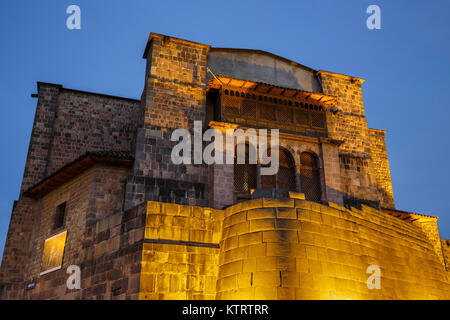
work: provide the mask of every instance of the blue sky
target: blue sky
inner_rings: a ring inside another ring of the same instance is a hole
[[[139,99],[143,88],[145,61],[141,58],[150,31],[221,47],[250,48],[268,51],[316,69],[322,69],[364,78],[363,93],[369,127],[387,130],[387,145],[396,205],[398,209],[440,216],[439,225],[441,238],[450,238],[450,201],[446,198],[450,192],[450,168],[447,162],[450,157],[450,142],[447,129],[450,103],[450,31],[450,1],[409,1],[405,0],[387,1],[344,0],[282,1],[251,0],[239,1],[128,1],[2,0],[0,14],[0,95],[0,149],[2,153],[0,160],[0,254],[3,250],[13,202],[18,196],[26,158],[36,103],[29,95],[36,92],[36,81],[59,83],[65,87]],[[66,9],[71,3],[81,7],[81,30],[67,30],[66,25]],[[381,30],[369,30],[366,26],[366,7],[376,3],[381,9]]]

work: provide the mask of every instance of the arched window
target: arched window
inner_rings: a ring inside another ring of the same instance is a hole
[[[280,148],[279,159],[279,170],[277,176],[277,188],[282,189],[288,191],[296,191],[295,170],[295,164],[290,153],[286,150]]]
[[[279,153],[279,169],[277,174],[269,176],[267,175],[261,175],[261,182],[262,188],[275,189],[281,189],[287,191],[296,191],[295,172],[295,164],[290,153],[286,150],[280,148]]]
[[[235,192],[237,200],[247,199],[249,198],[251,189],[256,189],[257,179],[257,169],[256,164],[250,164],[249,157],[249,146],[247,143],[245,146],[245,164],[237,164],[237,153],[235,151],[234,170],[234,184]],[[239,149],[236,147],[236,151]]]
[[[312,154],[307,152],[303,152],[300,158],[301,166],[300,170],[301,178],[301,192],[305,194],[306,200],[319,202],[321,199],[321,189],[319,169],[316,157]]]

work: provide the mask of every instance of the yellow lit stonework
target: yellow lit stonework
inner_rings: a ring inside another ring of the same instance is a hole
[[[139,100],[69,89],[60,84],[38,82],[36,112],[19,199],[14,204],[0,270],[0,299],[357,299],[450,299],[450,240],[440,239],[436,217],[402,211],[395,206],[384,130],[369,128],[364,105],[362,79],[311,68],[267,52],[249,49],[219,48],[151,32],[143,57],[147,61],[142,95]],[[192,131],[195,122],[222,132],[223,142],[214,139],[217,155],[224,152],[227,140],[239,143],[239,138],[228,139],[234,130],[267,129],[269,141],[278,128],[278,145],[283,154],[283,171],[270,184],[262,175],[263,162],[243,167],[228,163],[175,165],[171,160],[174,143],[170,136],[177,128]],[[65,266],[79,265],[83,283],[80,290],[67,290]],[[55,209],[64,202],[66,206],[64,229],[68,231],[54,236]],[[286,197],[282,199],[255,199],[263,196]]]
[[[67,231],[65,231],[60,233],[45,240],[44,249],[42,259],[41,272],[40,274],[42,275],[61,268],[65,245],[66,239]]]
[[[145,238],[140,285],[140,299],[450,299],[450,283],[447,271],[428,234],[417,225],[363,205],[362,210],[350,210],[332,203],[325,205],[302,200],[300,194],[292,194],[290,200],[260,199],[239,203],[223,210],[154,202],[148,202]],[[381,288],[369,290],[367,284],[367,268],[371,265],[378,265],[381,271]]]

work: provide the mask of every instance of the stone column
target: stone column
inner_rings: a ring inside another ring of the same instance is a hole
[[[257,189],[261,189],[262,188],[261,175],[261,166],[259,161],[258,161],[256,169],[256,173],[257,175],[256,180],[257,184],[256,182],[256,187]]]
[[[296,190],[298,192],[302,192],[301,189],[301,165],[295,165],[295,172]]]
[[[327,201],[326,190],[326,186],[324,170],[323,157],[323,153],[322,142],[320,142],[319,145],[319,157],[318,161],[319,169],[318,167],[319,173],[320,182],[321,188],[321,201],[322,203],[326,203]]]

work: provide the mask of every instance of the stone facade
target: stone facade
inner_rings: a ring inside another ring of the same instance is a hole
[[[37,106],[19,199],[14,204],[0,272],[0,298],[7,299],[450,299],[449,260],[449,242],[439,238],[436,218],[395,209],[384,131],[368,128],[362,94],[362,79],[313,69],[263,51],[220,48],[152,33],[143,56],[147,63],[141,101],[67,89],[55,84],[38,83]],[[235,164],[172,164],[171,153],[176,142],[170,139],[174,129],[186,129],[194,136],[194,121],[201,121],[203,129],[214,128],[222,132],[227,128],[242,129],[263,128],[280,130],[279,148],[286,154],[283,181],[277,175],[272,183],[261,175],[262,163],[255,164],[255,170],[241,172]],[[42,261],[58,252],[45,249],[47,241],[61,232],[67,232],[60,263],[50,270]],[[371,290],[367,288],[367,267],[377,265],[381,270],[381,289]],[[66,269],[72,265],[80,266],[81,289],[68,289]],[[245,175],[245,194],[236,186]],[[279,188],[288,180],[290,190]]]

